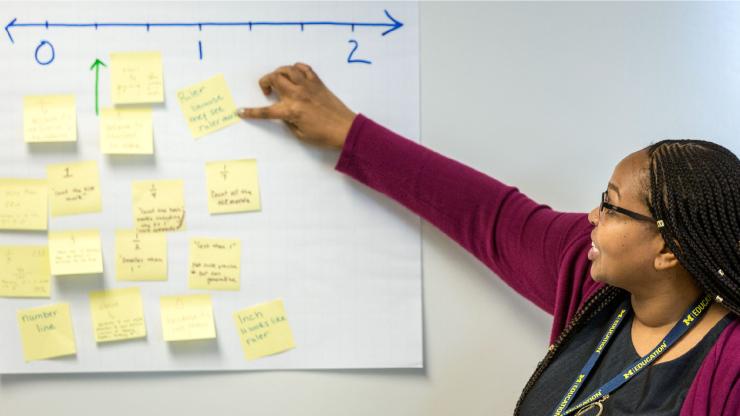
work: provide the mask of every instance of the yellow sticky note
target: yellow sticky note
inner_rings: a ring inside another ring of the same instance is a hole
[[[163,71],[162,58],[160,52],[122,52],[110,54],[110,70],[112,90],[111,94],[114,105],[146,103],[162,103],[164,100]]]
[[[93,328],[96,340],[98,343],[146,337],[146,326],[144,318],[143,302],[139,287],[91,292],[89,295]]]
[[[100,115],[100,142],[101,152],[105,154],[153,154],[153,142],[152,111],[148,108],[102,108]]]
[[[34,179],[0,179],[0,230],[47,230],[48,214],[47,181]]]
[[[116,279],[127,281],[167,280],[168,275],[167,250],[167,238],[165,233],[140,233],[128,230],[117,230],[115,239],[116,255]]]
[[[61,216],[88,213],[101,212],[101,196],[98,165],[96,161],[72,162],[71,163],[53,164],[47,166],[47,172],[49,191],[49,196],[52,216]]]
[[[59,96],[30,96],[24,97],[24,140],[28,143],[63,142],[75,142],[77,138],[77,126],[75,97],[71,95],[61,95]]]
[[[193,137],[198,138],[238,122],[238,118],[236,114],[236,107],[223,75],[219,74],[207,80],[180,90],[177,94],[179,103]]]
[[[161,317],[164,341],[178,341],[202,339],[211,339],[216,337],[212,303],[210,295],[188,295],[184,296],[164,296],[160,298]]]
[[[31,297],[50,298],[50,275],[48,255],[48,250],[46,246],[0,246],[0,296],[7,297]]]
[[[295,347],[291,329],[286,316],[283,301],[279,299],[251,307],[234,313],[234,318],[246,359],[251,360],[285,351]]]
[[[196,289],[229,290],[240,290],[240,283],[241,244],[240,240],[225,239],[191,238],[189,249],[189,288]]]
[[[136,181],[132,182],[133,212],[135,229],[140,232],[161,232],[181,230],[185,230],[185,216],[184,189],[182,180],[153,180],[149,181]]]
[[[49,257],[51,273],[56,276],[103,273],[103,269],[100,234],[98,230],[78,230],[76,231],[67,231],[49,232]]]
[[[208,197],[208,209],[210,213],[224,213],[254,211],[260,210],[260,194],[256,160],[251,159],[247,160],[217,161],[206,163],[206,173]]]
[[[69,304],[57,304],[47,306],[21,310],[17,310],[17,318],[21,336],[25,362],[76,354],[76,346]]]

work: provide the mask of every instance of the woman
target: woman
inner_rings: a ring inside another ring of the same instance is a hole
[[[627,156],[616,167],[598,206],[587,214],[561,213],[534,202],[515,189],[405,139],[347,108],[322,82],[309,66],[300,63],[279,68],[258,81],[266,96],[274,91],[280,99],[270,107],[239,109],[242,119],[281,119],[300,140],[342,150],[336,169],[399,201],[456,240],[517,291],[554,316],[551,338],[552,344],[524,390],[514,413],[526,415],[598,414],[703,415],[740,415],[740,180],[740,160],[720,145],[702,141],[662,141]]]

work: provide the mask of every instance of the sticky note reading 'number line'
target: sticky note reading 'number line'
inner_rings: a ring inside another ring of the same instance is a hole
[[[50,298],[50,273],[47,246],[0,246],[0,297],[27,297]]]
[[[100,116],[100,140],[101,152],[105,154],[153,154],[153,133],[152,110],[148,108],[102,108]]]
[[[146,325],[144,319],[143,301],[139,288],[126,288],[104,291],[98,291],[89,293],[93,327],[97,342],[108,342],[146,337]]]
[[[161,54],[157,52],[128,52],[124,53],[110,53],[111,92],[114,105],[153,103],[162,103],[164,99],[163,68]]]
[[[79,230],[77,231],[69,231],[49,232],[49,257],[51,273],[56,276],[91,274],[102,273],[103,269],[100,234],[98,230]]]
[[[134,181],[132,185],[134,225],[138,232],[160,232],[181,230],[185,229],[185,213],[183,180],[154,180],[152,181]]]
[[[46,230],[48,222],[48,204],[47,181],[35,179],[0,179],[0,230]]]
[[[212,303],[210,295],[189,295],[185,296],[164,296],[160,298],[161,317],[164,341],[180,341],[202,339],[212,339],[216,337]]]
[[[236,114],[236,107],[223,75],[219,74],[207,80],[180,90],[177,94],[179,103],[193,137],[198,138],[238,122],[238,118]]]
[[[255,211],[260,210],[260,194],[256,159],[248,160],[216,161],[206,163],[206,172],[208,199],[208,209],[210,213],[225,213]]]
[[[165,233],[140,233],[128,230],[117,230],[115,239],[116,255],[116,280],[140,281],[153,280],[167,280],[168,276],[167,249],[167,238]]]
[[[225,239],[191,238],[189,248],[189,288],[194,289],[229,290],[240,290],[241,241],[237,240]]]
[[[22,343],[25,362],[76,354],[76,346],[69,304],[57,304],[47,306],[17,311],[17,317]]]
[[[47,170],[51,216],[61,216],[88,213],[101,212],[101,196],[98,166],[96,161],[87,161],[82,162],[47,165]]]
[[[71,142],[77,141],[77,126],[75,97],[71,95],[62,95],[58,96],[30,96],[24,97],[23,106],[23,117],[24,139],[26,143]]]
[[[292,332],[286,316],[283,301],[278,299],[273,301],[261,304],[236,312],[233,316],[246,359],[251,360],[285,351],[295,347]]]

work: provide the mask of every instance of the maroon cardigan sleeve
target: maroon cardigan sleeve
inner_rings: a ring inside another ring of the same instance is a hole
[[[399,202],[441,230],[477,258],[519,293],[555,317],[553,333],[557,333],[580,304],[591,279],[586,277],[588,270],[585,257],[590,243],[590,226],[584,213],[562,213],[533,201],[518,190],[396,134],[359,114],[353,123],[341,153],[336,169]]]

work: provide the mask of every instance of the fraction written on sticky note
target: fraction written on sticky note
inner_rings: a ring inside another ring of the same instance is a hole
[[[47,166],[47,172],[51,212],[51,216],[61,216],[88,213],[101,212],[101,196],[98,166],[96,161],[72,162],[71,163],[53,164]]]
[[[51,274],[57,276],[91,274],[102,273],[103,269],[100,234],[98,230],[77,230],[75,231],[63,231],[49,232],[49,258]]]
[[[249,360],[286,351],[295,347],[291,329],[286,316],[283,301],[279,299],[273,301],[257,305],[234,313],[234,318],[245,356]]]
[[[31,297],[50,298],[50,276],[48,250],[46,246],[0,246],[0,296],[7,297]]]
[[[160,52],[121,52],[110,54],[110,69],[112,90],[111,94],[114,105],[136,104],[143,103],[162,103],[164,98],[163,70],[162,59]]]
[[[191,238],[189,248],[189,287],[193,289],[234,290],[240,290],[240,278],[241,244],[240,240],[201,238]]]
[[[125,288],[103,291],[97,291],[89,293],[93,327],[95,338],[98,343],[132,339],[146,337],[146,327],[141,293],[139,288]]]
[[[0,230],[46,230],[48,222],[48,202],[47,181],[35,179],[6,179],[0,178]]]
[[[198,138],[238,122],[238,118],[236,114],[236,107],[223,75],[219,74],[207,80],[180,90],[177,94],[179,103],[193,137]]]
[[[132,186],[134,223],[137,231],[142,232],[161,232],[181,230],[185,229],[184,221],[185,217],[184,193],[183,180],[150,180],[148,181],[133,181]]]
[[[67,142],[75,142],[77,138],[77,126],[75,97],[71,95],[61,95],[57,96],[30,96],[24,97],[23,112],[24,140],[28,143]]]
[[[224,213],[254,211],[260,210],[260,195],[256,159],[246,160],[218,161],[206,163],[206,174],[208,197],[208,209],[210,213]]]
[[[159,280],[167,280],[168,276],[167,249],[167,238],[165,233],[141,233],[129,230],[117,230],[115,239],[116,259],[116,279],[134,281]]]
[[[101,152],[105,154],[153,154],[153,133],[152,110],[148,108],[127,108],[102,108],[100,116],[100,140]]]
[[[47,306],[21,310],[17,310],[17,319],[20,331],[24,356],[26,362],[76,354],[76,346],[69,304],[58,304]]]
[[[216,337],[211,295],[185,295],[183,296],[164,296],[160,298],[161,318],[164,341],[179,341],[203,339],[211,339]]]

